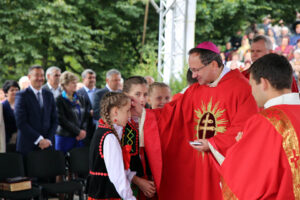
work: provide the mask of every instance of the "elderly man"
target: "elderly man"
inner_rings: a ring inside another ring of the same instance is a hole
[[[98,121],[100,118],[100,106],[101,100],[104,94],[111,91],[120,92],[119,88],[121,87],[121,74],[118,70],[114,69],[110,69],[106,74],[106,86],[95,93],[94,98],[94,103],[93,107],[94,113],[93,118]]]
[[[299,93],[291,93],[292,75],[293,71],[291,65],[285,57],[275,54],[268,54],[257,60],[253,64],[250,69],[250,83],[252,88],[252,92],[258,105],[265,108],[261,112],[249,118],[244,127],[242,137],[227,153],[226,157],[221,166],[221,172],[226,182],[223,186],[224,198],[234,196],[241,200],[268,199],[287,199],[292,200],[300,199],[300,181],[299,177],[300,171],[299,147],[300,133],[300,104]]]
[[[252,62],[254,62],[258,59],[265,55],[273,52],[273,46],[272,42],[269,37],[263,35],[259,35],[254,38],[252,43],[251,46],[251,56]],[[292,91],[294,92],[299,92],[296,80],[293,78],[292,87]],[[246,70],[244,74],[249,80],[249,72],[247,71],[246,73]]]
[[[46,75],[47,83],[42,86],[43,89],[47,89],[47,90],[51,91],[54,96],[55,99],[60,95],[62,91],[59,85],[59,81],[61,74],[61,69],[55,66],[51,66],[53,67],[48,68],[46,72]]]
[[[205,200],[218,199],[222,199],[219,176],[217,171],[214,167],[211,154],[208,147],[208,142],[225,155],[228,148],[232,146],[235,142],[235,137],[242,128],[246,119],[258,111],[255,101],[252,95],[250,86],[238,70],[231,70],[224,67],[218,48],[212,42],[204,42],[189,51],[189,67],[192,73],[192,77],[198,81],[190,86],[180,98],[167,104],[161,109],[147,110],[141,114],[141,120],[140,127],[144,124],[143,129],[145,135],[141,134],[140,145],[144,144],[150,166],[157,188],[159,199],[186,199],[193,200],[200,199]],[[190,141],[201,139],[201,154],[190,146]],[[135,102],[133,104],[138,116],[140,113],[140,105]]]
[[[87,146],[89,145],[96,127],[97,121],[93,120],[93,113],[94,97],[95,93],[99,90],[96,87],[96,74],[93,70],[89,69],[87,69],[83,71],[81,75],[83,83],[83,87],[78,90],[77,89],[77,94],[83,97],[88,104],[88,109],[90,114],[87,127],[87,136],[84,141],[85,145]]]

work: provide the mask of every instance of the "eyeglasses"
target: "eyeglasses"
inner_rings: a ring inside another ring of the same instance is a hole
[[[205,65],[199,68],[189,68],[189,70],[193,73],[197,73],[204,68],[210,65],[208,64],[206,65]]]

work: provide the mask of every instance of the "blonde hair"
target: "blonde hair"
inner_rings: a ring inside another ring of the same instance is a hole
[[[62,73],[60,77],[60,80],[59,81],[62,88],[65,89],[64,86],[73,81],[74,81],[78,82],[79,78],[73,73],[68,71],[66,71]]]
[[[149,97],[152,93],[155,87],[156,88],[169,88],[170,90],[170,87],[166,84],[162,82],[156,82],[152,83],[149,87],[148,91],[148,95]]]
[[[130,99],[128,96],[123,93],[113,92],[107,92],[103,97],[101,101],[100,110],[101,111],[100,113],[104,121],[110,126],[113,131],[113,133],[117,138],[121,146],[121,143],[116,131],[114,128],[112,121],[110,117],[110,113],[112,108],[115,107],[120,108],[126,105]]]

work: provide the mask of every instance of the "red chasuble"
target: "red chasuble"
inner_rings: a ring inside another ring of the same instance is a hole
[[[227,155],[221,167],[222,174],[226,183],[224,191],[224,199],[232,199],[227,197],[232,192],[239,200],[266,199],[289,200],[300,200],[300,160],[299,149],[300,127],[300,105],[277,105],[269,108],[251,117],[247,122],[244,128],[242,139],[227,152]]]
[[[175,200],[179,199],[196,200],[215,200],[222,199],[219,176],[218,172],[214,167],[214,157],[209,153],[201,153],[192,148],[188,142],[198,138],[208,138],[212,145],[225,155],[228,148],[235,143],[235,137],[242,128],[247,119],[252,115],[256,113],[258,109],[255,101],[251,93],[251,89],[246,79],[238,70],[234,70],[227,73],[220,81],[216,87],[210,87],[206,85],[193,84],[180,98],[165,105],[163,109],[147,110],[144,128],[144,134],[145,148],[149,161],[150,166],[158,191],[159,200]]]

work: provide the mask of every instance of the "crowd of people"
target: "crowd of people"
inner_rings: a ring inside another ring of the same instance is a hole
[[[67,152],[76,147],[89,146],[90,150],[89,174],[87,192],[89,200],[100,199],[204,199],[300,199],[300,164],[299,143],[300,135],[298,111],[300,104],[297,82],[299,72],[297,67],[300,48],[300,23],[295,23],[295,36],[288,37],[286,27],[280,27],[279,35],[266,19],[263,31],[251,32],[246,36],[233,38],[227,45],[224,53],[212,42],[203,42],[189,51],[187,79],[189,84],[184,90],[172,98],[170,88],[166,83],[157,82],[151,77],[133,76],[123,80],[121,73],[116,69],[110,69],[106,74],[106,86],[101,89],[96,88],[96,73],[88,68],[81,73],[82,83],[78,84],[80,79],[70,71],[61,72],[60,68],[54,66],[47,69],[45,74],[42,66],[36,65],[30,67],[27,76],[18,82],[8,79],[3,86],[5,97],[0,107],[1,132],[0,151],[16,151],[25,155],[32,151],[50,149]]]
[[[268,46],[269,50],[273,52],[286,57],[290,62],[293,68],[297,83],[299,82],[298,80],[300,69],[300,21],[296,21],[292,26],[291,29],[287,26],[285,26],[282,21],[281,23],[272,26],[272,19],[268,17],[263,19],[263,24],[248,29],[246,34],[244,36],[240,30],[225,45],[225,50],[221,52],[222,59],[226,66],[232,69],[239,69],[240,71],[244,71],[250,68],[252,62],[251,57],[251,46],[253,42],[255,36],[260,35],[268,36],[272,43]],[[221,49],[221,47],[218,48]]]
[[[96,74],[93,70],[89,69],[84,70],[81,75],[82,81],[82,87],[78,87],[79,79],[75,74],[69,71],[61,72],[60,68],[53,66],[48,68],[45,75],[43,66],[35,65],[29,68],[27,79],[28,83],[23,84],[27,80],[18,82],[11,80],[4,81],[3,89],[5,97],[1,105],[1,146],[1,152],[21,152],[24,156],[32,151],[48,149],[54,149],[67,153],[72,149],[77,147],[90,146],[93,137],[100,128],[103,121],[116,124],[121,119],[121,125],[125,128],[118,129],[119,139],[123,146],[129,145],[135,147],[128,153],[131,155],[130,162],[130,167],[133,171],[130,179],[137,186],[136,192],[139,196],[148,197],[153,197],[156,193],[154,183],[145,167],[146,165],[145,160],[139,159],[140,152],[138,136],[138,119],[128,114],[124,115],[120,114],[116,119],[110,119],[109,113],[111,108],[110,101],[106,102],[102,102],[102,98],[108,93],[117,93],[116,98],[123,91],[127,98],[135,98],[142,105],[148,108],[161,108],[171,100],[171,91],[168,85],[158,82],[154,82],[152,77],[133,76],[125,80],[123,84],[121,74],[118,70],[114,69],[109,70],[106,74],[106,86],[101,89],[96,88]],[[105,164],[110,174],[115,173],[110,176],[110,180],[116,185],[126,183],[126,179],[120,180],[122,165],[115,165],[123,158],[122,154],[115,156],[118,152],[108,138],[103,144],[103,149],[111,149],[105,151],[104,155],[111,151],[105,158]],[[126,195],[130,194],[121,187],[116,186],[117,194]],[[90,193],[93,194],[93,189],[89,189]],[[99,151],[99,142],[97,145]],[[45,79],[48,81],[44,84]],[[22,88],[18,85],[22,84]],[[118,102],[116,106],[120,106]]]

